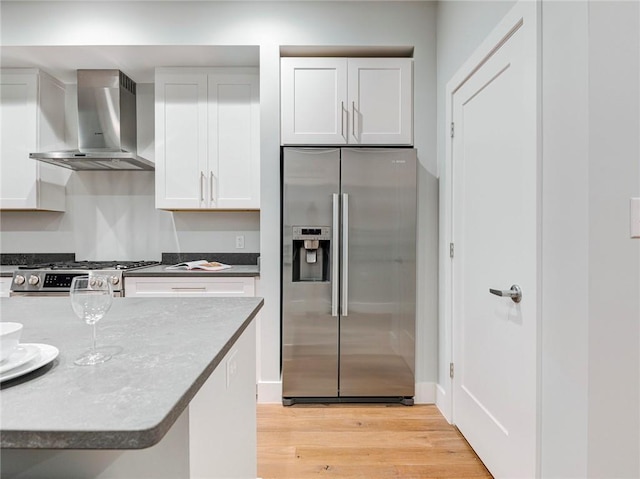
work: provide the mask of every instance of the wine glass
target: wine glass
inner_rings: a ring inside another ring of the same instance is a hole
[[[110,360],[111,355],[96,350],[96,324],[106,313],[110,309],[113,299],[113,293],[111,284],[106,276],[90,275],[88,276],[77,276],[72,279],[70,290],[71,303],[73,310],[78,317],[93,327],[93,335],[92,348],[88,351],[84,353],[73,362],[77,365],[94,365]]]

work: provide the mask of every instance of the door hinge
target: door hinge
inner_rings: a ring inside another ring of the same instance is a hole
[[[453,258],[454,256],[454,243],[450,243],[450,258]]]
[[[453,379],[454,377],[454,363],[450,363],[450,378]]]
[[[450,135],[452,139],[454,136],[454,122],[451,122],[450,129]]]

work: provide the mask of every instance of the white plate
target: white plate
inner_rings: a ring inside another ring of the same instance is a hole
[[[59,350],[55,347],[50,345],[33,343],[29,345],[37,347],[39,354],[30,361],[18,367],[16,367],[0,375],[0,382],[18,377],[33,371],[47,364],[55,359],[59,355]],[[25,343],[23,346],[27,346]]]
[[[15,351],[5,360],[0,363],[0,375],[12,369],[22,365],[32,360],[35,356],[39,354],[40,350],[35,344],[19,344]]]

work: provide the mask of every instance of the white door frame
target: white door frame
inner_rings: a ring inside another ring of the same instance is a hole
[[[471,76],[511,35],[524,21],[534,23],[537,31],[536,105],[537,127],[537,206],[538,223],[537,238],[537,282],[538,286],[537,311],[537,394],[537,412],[538,472],[540,468],[540,408],[541,336],[540,332],[541,318],[541,228],[542,207],[541,196],[541,167],[542,163],[541,112],[542,97],[541,92],[541,5],[540,1],[522,0],[516,4],[456,73],[446,85],[446,126],[445,131],[449,132],[453,114],[453,95]],[[439,281],[440,295],[439,293],[440,360],[446,362],[439,367],[441,373],[449,370],[449,364],[453,362],[453,317],[452,313],[453,285],[452,262],[450,256],[450,245],[453,241],[453,228],[452,207],[453,203],[452,140],[449,134],[445,146],[445,157],[444,164],[440,165],[440,188]],[[453,406],[452,381],[447,374],[440,375],[437,391],[436,404],[447,420],[453,423]]]

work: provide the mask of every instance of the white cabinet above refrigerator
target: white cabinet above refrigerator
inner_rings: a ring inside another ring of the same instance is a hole
[[[398,145],[409,146],[413,144],[413,60],[409,58],[364,58],[282,57],[281,62],[281,145]]]

